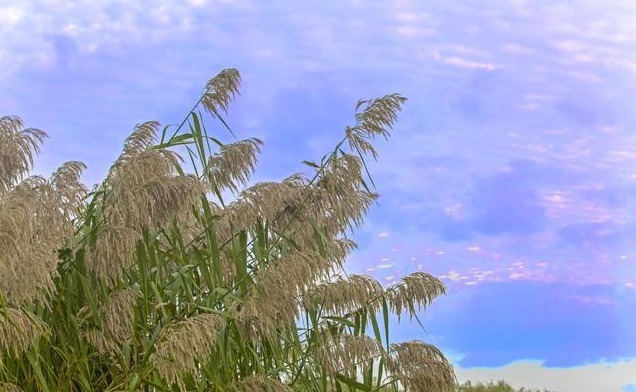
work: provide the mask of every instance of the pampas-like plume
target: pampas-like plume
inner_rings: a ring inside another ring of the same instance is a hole
[[[260,147],[263,143],[258,139],[254,138],[220,146],[220,152],[210,156],[208,160],[206,177],[212,190],[220,193],[225,188],[230,189],[233,193],[237,193],[239,189],[238,186],[246,183],[254,169],[257,161],[257,155],[260,151]]]
[[[327,279],[333,266],[330,260],[315,252],[291,250],[278,260],[269,265],[261,275],[256,278],[257,286],[261,291],[267,295],[275,295],[276,291],[282,290],[295,295],[311,285],[315,284],[318,279]]]
[[[318,183],[319,187],[327,191],[330,196],[338,198],[345,197],[352,190],[358,189],[362,179],[361,175],[362,171],[362,162],[359,157],[349,154],[343,154],[337,157],[333,157],[330,161]]]
[[[34,315],[26,311],[10,308],[4,308],[0,313],[0,354],[18,356],[38,342],[41,337],[50,335],[50,330],[46,324]]]
[[[97,237],[96,243],[91,245],[87,261],[88,266],[100,277],[112,283],[132,264],[134,247],[137,240],[141,239],[141,233],[144,228],[156,228],[168,224],[187,211],[204,192],[203,186],[195,176],[175,174],[179,158],[177,154],[166,150],[149,149],[150,145],[156,138],[156,134],[159,124],[155,122],[147,122],[137,126],[126,140],[122,153],[111,168],[107,177],[103,184],[105,195],[103,199],[104,233]]]
[[[228,392],[293,392],[294,390],[280,381],[261,375],[252,375],[237,381],[228,388]]]
[[[26,186],[26,183],[36,182],[32,178],[22,183],[19,191],[13,190],[0,199],[0,250],[0,290],[8,303],[18,305],[36,299],[43,299],[42,294],[53,289],[53,283],[49,276],[56,262],[56,258],[54,254],[44,260],[38,258],[46,247],[41,243],[35,243],[36,232],[39,228],[35,219],[35,208],[37,204],[37,193],[31,188]],[[45,181],[39,177],[36,185],[42,185]],[[24,276],[30,276],[25,283]],[[52,229],[56,229],[53,225]]]
[[[215,239],[217,243],[223,244],[230,239],[232,233],[227,232],[225,237],[219,233],[218,222],[219,218],[224,212],[224,208],[212,201],[208,200],[204,201],[200,200],[206,203],[212,217],[212,221],[207,221],[207,217],[203,212],[202,206],[194,206],[194,214],[192,211],[184,212],[175,217],[176,224],[184,243],[190,247],[203,246],[206,238],[202,228],[214,226],[217,235]]]
[[[388,367],[393,377],[400,381],[406,391],[423,392],[451,392],[455,390],[456,380],[452,366],[444,356],[439,349],[432,345],[427,344],[420,341],[411,341],[392,345],[388,362]]]
[[[122,343],[129,342],[133,336],[134,318],[134,304],[140,293],[137,289],[126,289],[114,293],[110,295],[106,303],[101,307],[99,316],[102,322],[102,329],[90,328],[82,332],[83,338],[97,349],[102,354],[120,358],[124,356],[121,350]],[[87,307],[83,307],[78,314],[78,320],[83,320],[90,311]]]
[[[337,335],[323,334],[323,340],[317,350],[316,359],[329,374],[341,373],[353,378],[357,376],[356,366],[363,364],[370,365],[374,359],[379,357],[384,354],[381,343],[374,339],[366,335],[335,334]]]
[[[407,99],[399,94],[391,94],[383,97],[367,101],[359,101],[356,107],[357,111],[362,105],[366,105],[363,111],[356,114],[356,125],[353,127],[347,127],[345,133],[352,149],[362,153],[371,153],[374,159],[377,159],[378,155],[372,144],[367,141],[371,139],[375,136],[380,135],[386,139],[389,135],[389,130],[397,118],[397,111],[401,110],[401,106]]]
[[[379,196],[361,188],[362,182],[362,162],[360,158],[349,154],[345,154],[333,158],[312,190],[310,203],[314,208],[314,216],[326,230],[328,236],[336,235],[344,231],[348,228],[358,227],[362,222],[363,218],[371,205]]]
[[[132,133],[126,140],[122,153],[110,170],[104,183],[111,192],[108,197],[104,208],[110,224],[124,226],[139,230],[143,227],[150,227],[167,223],[195,201],[203,192],[202,186],[194,176],[186,175],[173,175],[179,158],[176,153],[166,150],[148,150],[149,145],[156,139],[156,133],[159,126],[158,122],[147,122],[137,126]]]
[[[105,355],[110,355],[111,357],[120,358],[124,356],[119,345],[111,338],[107,336],[101,331],[95,328],[91,328],[82,332],[82,336],[84,340],[96,348],[99,353]]]
[[[73,234],[73,226],[72,221],[85,194],[85,189],[78,181],[84,166],[79,162],[68,162],[61,166],[48,181],[40,176],[28,177],[0,196],[0,272],[0,290],[8,303],[16,305],[36,301],[46,304],[48,296],[55,291],[53,279],[57,274],[56,268],[59,260],[54,252],[62,246],[64,238]]]
[[[348,238],[335,238],[328,244],[328,254],[329,256],[337,266],[338,268],[342,268],[346,260],[346,258],[351,251],[357,247],[356,243]]]
[[[8,304],[15,306],[33,302],[38,302],[46,305],[49,297],[55,290],[53,279],[56,274],[56,266],[59,261],[54,252],[54,246],[41,246],[44,244],[33,244],[33,248],[28,248],[9,256],[5,253],[2,258],[6,260],[0,261],[0,289]]]
[[[23,124],[20,118],[13,116],[0,117],[0,195],[8,190],[28,173],[33,164],[33,156],[39,152],[39,146],[47,134],[37,129],[23,129]]]
[[[125,141],[122,153],[118,159],[118,161],[123,161],[137,156],[146,151],[156,140],[157,131],[160,125],[157,121],[148,121],[137,125],[136,125],[134,130]]]
[[[131,187],[137,187],[142,184],[159,179],[172,174],[173,170],[174,164],[178,162],[178,158],[174,153],[163,150],[159,151],[155,150],[148,150],[133,156],[127,155],[121,155],[111,169],[105,183],[116,191],[122,191]]]
[[[162,178],[146,182],[128,192],[118,192],[119,196],[116,209],[118,218],[124,225],[138,230],[144,227],[159,227],[168,224],[182,213],[186,213],[189,208],[203,192],[201,185],[194,176],[167,176]]]
[[[81,183],[80,179],[81,175],[86,168],[84,163],[76,161],[70,161],[61,165],[50,177],[49,182],[56,198],[59,200],[61,211],[68,222],[78,216],[78,208],[84,200],[87,193],[87,189],[85,185]],[[72,225],[66,225],[71,229]],[[70,236],[72,232],[66,234]]]
[[[440,295],[445,294],[445,285],[438,279],[429,274],[422,272],[415,272],[401,279],[401,282],[387,289],[387,293],[386,297],[391,309],[399,318],[404,310],[408,310],[410,318],[413,318],[420,309],[428,306],[434,299]]]
[[[305,191],[305,179],[299,175],[293,175],[280,182],[261,182],[243,190],[236,201],[229,204],[220,217],[218,231],[220,238],[225,239],[229,238],[232,232],[243,230],[248,228],[260,219],[271,223],[276,227],[281,225],[285,209],[300,202]]]
[[[291,186],[284,192],[263,192],[260,188],[251,199],[255,200],[249,205],[257,205],[261,210],[268,208],[264,214],[275,212],[274,219],[270,226],[277,232],[292,240],[300,249],[319,249],[316,239],[317,232],[321,233],[327,244],[345,232],[347,228],[352,228],[362,223],[362,218],[377,196],[365,190],[360,189],[362,183],[361,172],[362,163],[360,159],[351,155],[345,154],[338,157],[332,157],[317,181],[311,185],[301,177],[297,177],[303,181],[293,181]],[[272,201],[271,205],[266,203],[258,203],[258,199]]]
[[[151,360],[155,369],[164,380],[171,384],[176,384],[183,390],[182,373],[195,373],[197,369],[197,361],[205,362],[211,354],[215,346],[218,332],[225,326],[225,320],[215,314],[199,314],[184,320],[164,326],[159,335],[155,347],[155,351],[152,355]]]
[[[227,112],[229,102],[233,99],[236,94],[239,94],[239,88],[241,80],[239,72],[235,69],[225,69],[207,82],[206,89],[201,101],[206,109],[213,115],[218,116],[218,110],[219,108],[225,112]]]
[[[93,247],[90,248],[86,256],[86,261],[87,267],[95,273],[100,278],[112,284],[115,280],[121,276],[122,272],[134,263],[133,252],[135,248],[136,241],[141,238],[140,234],[136,231],[128,227],[121,226],[117,227],[106,227],[101,233]]]
[[[111,294],[106,304],[101,310],[101,315],[103,322],[103,331],[109,336],[121,342],[127,342],[132,338],[134,321],[134,306],[136,301],[140,294],[138,289],[129,288]]]
[[[276,329],[288,326],[300,316],[299,294],[308,287],[314,284],[319,280],[327,278],[334,265],[331,261],[317,253],[306,251],[302,252],[292,250],[274,263],[266,267],[263,273],[256,277],[256,286],[250,291],[236,319],[242,323],[244,338],[251,339],[274,333]]]
[[[305,308],[311,308],[315,306],[322,307],[323,311],[326,315],[343,315],[356,311],[361,308],[366,307],[374,311],[379,310],[379,301],[375,301],[385,293],[380,283],[370,276],[362,275],[350,275],[347,279],[339,278],[332,282],[325,283],[318,286],[307,294],[303,300]]]

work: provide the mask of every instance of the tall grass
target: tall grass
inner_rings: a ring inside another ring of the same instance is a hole
[[[395,94],[357,103],[354,125],[346,128],[344,137],[317,163],[306,161],[311,174],[293,174],[280,181],[246,185],[256,165],[261,141],[255,138],[225,144],[207,132],[203,119],[209,116],[229,128],[222,116],[240,86],[239,72],[228,68],[207,82],[204,94],[179,127],[169,128],[150,121],[136,126],[104,180],[90,192],[79,182],[84,165],[78,162],[65,163],[49,179],[28,175],[45,133],[24,127],[19,118],[1,117],[0,123],[0,391],[397,391],[453,391],[456,381],[451,365],[435,346],[418,341],[390,343],[389,315],[407,313],[412,318],[445,290],[442,283],[430,275],[417,272],[386,288],[369,276],[347,275],[342,268],[348,254],[356,245],[349,237],[378,196],[369,188],[365,159],[378,157],[372,143],[376,136],[387,137],[405,98]],[[222,199],[230,191],[234,196],[232,201]]]

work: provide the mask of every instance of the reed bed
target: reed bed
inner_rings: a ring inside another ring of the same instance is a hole
[[[349,275],[342,269],[348,253],[357,246],[351,237],[378,196],[372,189],[365,160],[378,158],[373,143],[378,136],[386,139],[406,99],[397,93],[357,103],[354,125],[346,128],[342,139],[318,162],[305,161],[310,174],[292,174],[281,181],[249,184],[263,142],[255,138],[224,143],[207,132],[205,122],[218,121],[233,134],[223,117],[239,89],[240,75],[235,69],[223,70],[207,83],[203,94],[179,127],[162,127],[154,120],[136,125],[103,181],[90,191],[80,181],[83,163],[67,162],[48,178],[28,175],[46,133],[25,127],[18,117],[0,117],[0,391],[453,391],[456,383],[452,367],[438,348],[420,341],[390,342],[389,317],[391,313],[414,318],[446,289],[434,276],[419,272],[405,277],[397,284],[386,288],[370,276]]]

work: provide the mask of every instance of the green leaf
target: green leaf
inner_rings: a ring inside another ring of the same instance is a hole
[[[47,392],[51,391],[50,390],[47,380],[42,371],[39,361],[39,355],[37,356],[31,351],[29,351],[26,356],[37,378],[38,384],[41,389]]]
[[[341,382],[345,384],[351,388],[354,388],[354,390],[357,390],[369,392],[372,390],[372,386],[368,386],[348,377],[345,376],[341,374],[336,374],[336,379]]]
[[[315,168],[319,169],[321,167],[316,163],[312,161],[304,160],[301,162],[313,168]]]
[[[347,326],[350,327],[354,328],[356,327],[356,323],[346,318],[337,316],[323,316],[322,318],[327,320],[334,321]]]
[[[191,133],[188,133],[175,136],[166,142],[162,142],[158,144],[150,146],[148,149],[151,150],[160,150],[182,145],[186,145],[191,144],[190,139],[193,139],[193,135]]]

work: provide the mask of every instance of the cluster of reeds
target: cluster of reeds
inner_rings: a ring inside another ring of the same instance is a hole
[[[209,81],[200,100],[177,129],[149,122],[136,126],[103,182],[89,192],[79,181],[84,165],[75,161],[63,165],[48,179],[28,175],[45,133],[27,128],[15,117],[0,118],[0,391],[392,391],[452,391],[456,383],[452,367],[436,347],[420,342],[389,343],[389,315],[406,313],[413,317],[444,291],[443,283],[426,273],[415,273],[386,288],[370,276],[347,275],[342,268],[348,253],[356,246],[349,237],[378,196],[367,185],[365,156],[378,156],[371,142],[378,136],[387,137],[405,98],[396,94],[357,103],[355,125],[346,129],[344,138],[319,163],[307,162],[312,174],[294,174],[281,181],[248,185],[262,143],[256,138],[224,144],[207,133],[200,108],[227,126],[221,115],[238,92],[240,79],[238,71],[229,68]]]

